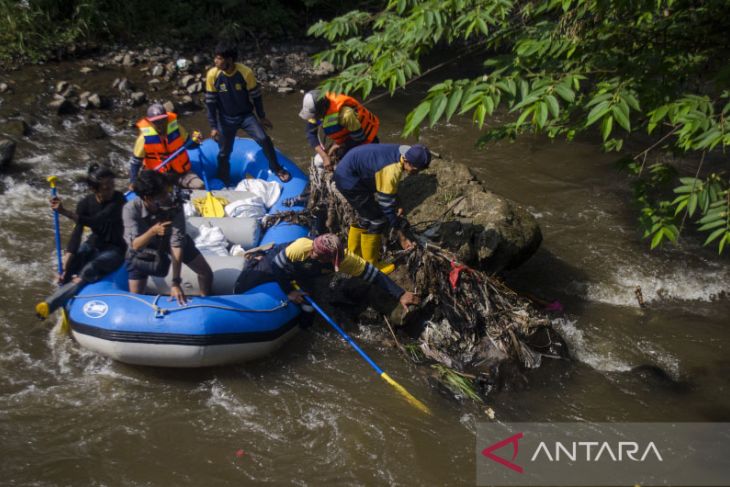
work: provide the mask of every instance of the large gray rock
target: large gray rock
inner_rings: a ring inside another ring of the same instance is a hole
[[[132,106],[138,106],[142,104],[146,101],[147,98],[145,93],[143,92],[133,92],[130,97],[132,104]]]
[[[151,71],[151,75],[155,77],[160,77],[164,75],[165,73],[165,67],[162,65],[158,64],[153,67]]]
[[[192,84],[195,80],[195,76],[188,74],[189,75],[185,75],[180,79],[179,84],[182,88],[186,88]]]
[[[83,139],[87,140],[91,140],[96,139],[96,140],[103,139],[109,136],[99,122],[90,122],[79,126],[79,132]]]
[[[203,88],[203,86],[202,82],[195,82],[187,87],[186,90],[189,94],[193,94],[197,93],[202,92]]]
[[[9,165],[14,155],[16,147],[16,143],[12,140],[8,139],[0,139],[0,168],[3,168]]]
[[[105,104],[104,105],[104,100],[98,94],[94,93],[88,97],[88,105],[95,108],[102,108]]]
[[[55,99],[48,104],[48,108],[53,111],[58,115],[70,115],[74,114],[78,112],[78,108],[71,100],[61,97]]]
[[[409,222],[440,246],[452,251],[466,264],[490,272],[497,272],[518,266],[534,254],[542,240],[541,230],[534,216],[517,203],[486,189],[464,164],[434,159],[429,169],[419,174],[407,178],[401,183],[398,193]]]
[[[28,124],[24,120],[20,119],[13,120],[8,120],[4,122],[0,123],[0,133],[3,133],[17,139],[30,134],[31,130]]]

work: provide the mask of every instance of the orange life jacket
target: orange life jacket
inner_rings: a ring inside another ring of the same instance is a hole
[[[340,109],[347,105],[355,110],[365,136],[365,143],[372,143],[377,136],[379,125],[379,119],[371,112],[365,108],[355,99],[349,96],[342,94],[326,93],[325,97],[329,100],[329,106],[323,118],[322,127],[326,135],[334,140],[335,144],[344,145],[351,131],[339,124],[338,116]]]
[[[153,124],[145,118],[139,120],[136,124],[144,138],[144,145],[145,155],[143,163],[147,169],[154,170],[171,154],[184,145],[185,141],[181,137],[177,115],[173,113],[168,113],[167,133],[165,137],[160,136],[157,132]],[[191,168],[191,166],[187,151],[184,150],[159,171],[164,172],[172,170],[180,174],[187,173]]]

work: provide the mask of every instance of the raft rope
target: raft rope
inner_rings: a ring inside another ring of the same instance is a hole
[[[207,308],[249,313],[271,313],[288,306],[288,301],[281,301],[276,307],[265,309],[242,309],[224,305],[206,304],[187,305],[176,308],[163,308],[157,305],[158,301],[163,295],[156,295],[152,304],[136,295],[120,293],[106,293],[104,294],[85,295],[74,298],[77,299],[82,298],[123,297],[135,300],[152,308],[156,317],[163,317],[167,314],[172,312],[179,311],[188,310],[196,308]]]

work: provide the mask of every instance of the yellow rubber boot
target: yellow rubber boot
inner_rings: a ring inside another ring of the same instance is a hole
[[[362,257],[361,244],[361,236],[365,231],[364,229],[350,225],[348,235],[348,251],[358,256]]]
[[[362,233],[361,238],[362,257],[376,267],[385,274],[389,274],[395,269],[395,265],[391,264],[387,264],[381,261],[382,237],[380,234],[376,234]]]

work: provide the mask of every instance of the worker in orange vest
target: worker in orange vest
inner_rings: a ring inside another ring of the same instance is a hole
[[[332,154],[336,154],[338,158],[342,158],[348,150],[359,145],[379,142],[378,137],[379,119],[354,98],[347,95],[328,92],[323,96],[319,90],[312,90],[305,94],[302,109],[298,115],[307,122],[306,131],[309,144],[321,158],[325,169],[332,170],[333,166],[331,159]],[[326,136],[333,140],[334,144],[327,152],[318,137],[318,129],[321,126]]]
[[[136,124],[140,131],[133,150],[133,156],[130,162],[130,189],[142,167],[146,170],[153,170],[173,176],[173,182],[181,188],[194,189],[204,189],[204,184],[201,178],[191,171],[191,166],[187,151],[183,151],[170,161],[163,165],[164,161],[179,148],[183,147],[188,138],[187,132],[179,122],[175,113],[169,112],[158,102],[149,107],[145,117],[139,120]]]

